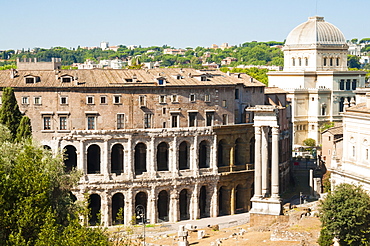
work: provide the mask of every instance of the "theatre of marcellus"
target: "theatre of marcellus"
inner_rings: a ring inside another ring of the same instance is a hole
[[[256,154],[262,156],[264,173],[274,172],[271,178],[262,177],[264,184],[258,183],[257,197],[271,193],[278,201],[278,193],[285,189],[289,180],[289,163],[291,148],[291,136],[289,132],[289,119],[286,107],[285,92],[276,88],[265,88],[265,85],[245,74],[225,73],[214,70],[177,69],[171,68],[164,69],[134,70],[123,69],[61,70],[61,59],[55,58],[50,62],[39,62],[35,60],[17,60],[17,69],[0,71],[1,87],[13,87],[21,111],[31,119],[33,138],[55,153],[65,152],[65,170],[80,169],[83,174],[73,193],[77,200],[87,199],[91,215],[88,223],[95,226],[100,220],[103,225],[108,226],[120,223],[117,215],[122,208],[125,225],[129,224],[134,216],[136,205],[144,206],[149,223],[171,222],[247,212],[251,209],[251,200],[255,190],[254,164]],[[261,127],[254,125],[253,119],[259,108],[273,114],[273,128],[262,128],[263,136],[261,143]],[[258,150],[255,150],[255,126],[259,135]],[[271,150],[274,154],[271,167]],[[256,179],[261,182],[260,173]]]

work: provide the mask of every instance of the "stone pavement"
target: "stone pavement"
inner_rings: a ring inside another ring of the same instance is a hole
[[[165,222],[160,225],[160,232],[156,231],[147,230],[147,234],[168,234],[177,233],[180,225],[185,225],[189,224],[196,227],[196,229],[201,229],[210,226],[214,225],[218,225],[220,229],[237,226],[244,224],[249,223],[249,213],[238,214],[211,218],[204,218],[196,220],[187,220],[173,223],[171,222]]]

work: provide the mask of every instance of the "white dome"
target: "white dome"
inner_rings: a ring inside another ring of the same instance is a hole
[[[301,24],[292,30],[289,34],[284,45],[289,46],[296,46],[319,45],[341,45],[346,44],[346,40],[343,34],[337,27],[330,23],[326,22],[323,17],[313,16],[315,17],[309,17],[308,21]]]

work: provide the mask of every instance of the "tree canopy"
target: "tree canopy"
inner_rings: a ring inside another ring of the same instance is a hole
[[[17,130],[20,123],[22,117],[22,113],[20,112],[19,107],[16,100],[13,88],[9,87],[5,87],[4,89],[3,87],[2,101],[2,105],[0,109],[0,124],[4,124],[10,131],[14,139],[16,138]]]
[[[338,239],[340,244],[344,246],[349,245],[353,246],[360,245],[369,245],[370,241],[370,196],[363,190],[360,187],[349,184],[341,184],[336,186],[333,192],[328,194],[321,204],[321,211],[320,218],[322,226],[319,242],[320,246],[327,246],[332,245],[334,237]]]
[[[54,157],[50,151],[43,148],[29,139],[19,142],[12,141],[12,133],[4,126],[0,124],[0,215],[0,245],[108,245],[107,238],[100,229],[87,228],[79,224],[79,212],[81,208],[76,205],[70,190],[77,182],[80,176],[77,171],[65,174],[63,159],[61,155]]]

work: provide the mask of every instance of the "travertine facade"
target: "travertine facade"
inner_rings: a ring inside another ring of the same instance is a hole
[[[161,221],[175,221],[248,211],[250,207],[250,200],[252,196],[254,147],[253,114],[245,111],[246,107],[264,103],[264,85],[244,74],[226,74],[215,71],[198,71],[190,69],[118,70],[56,70],[22,70],[0,71],[0,79],[3,87],[8,86],[14,87],[17,99],[22,111],[31,118],[34,138],[55,152],[64,150],[68,158],[65,162],[67,170],[77,168],[83,171],[83,176],[74,191],[77,199],[83,200],[86,192],[89,196],[89,206],[91,210],[90,224],[96,224],[99,220],[98,215],[100,210],[102,224],[109,225],[119,223],[117,215],[122,208],[125,223],[130,223],[135,212],[135,206],[142,205],[146,208],[146,215],[152,224]]]

